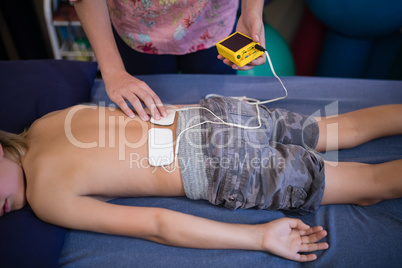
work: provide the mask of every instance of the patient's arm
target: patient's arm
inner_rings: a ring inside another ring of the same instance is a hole
[[[33,200],[32,205],[35,212],[43,221],[69,228],[141,238],[164,244],[183,247],[217,249],[239,249],[268,251],[288,259],[299,261],[310,261],[316,258],[315,254],[301,255],[297,252],[309,252],[327,248],[327,243],[315,243],[325,236],[326,232],[320,227],[311,228],[296,219],[282,219],[265,224],[255,225],[231,224],[214,221],[165,209],[157,208],[134,207],[117,205],[103,202],[90,197],[82,196],[71,196],[65,194],[50,202],[44,202],[39,199]]]

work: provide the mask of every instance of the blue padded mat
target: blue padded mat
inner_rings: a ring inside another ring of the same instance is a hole
[[[138,239],[71,230],[67,235],[60,259],[60,266],[65,267],[245,267],[401,267],[402,259],[402,199],[386,201],[367,207],[360,207],[352,205],[333,205],[321,206],[317,213],[301,216],[278,211],[238,210],[234,211],[214,206],[205,201],[193,201],[183,197],[175,198],[146,197],[140,198],[116,199],[112,203],[134,206],[143,206],[162,207],[219,221],[241,223],[261,223],[285,216],[300,218],[309,225],[322,225],[328,232],[328,236],[324,239],[330,246],[329,250],[317,252],[318,260],[302,264],[286,260],[267,253],[237,250],[204,250],[172,247]],[[289,91],[289,98],[268,105],[274,107],[279,107],[310,115],[331,115],[382,104],[402,103],[402,81],[397,81],[294,77],[286,77],[282,79]],[[283,91],[278,81],[271,77],[260,77],[201,75],[153,75],[138,77],[155,90],[165,104],[183,104],[196,103],[207,94],[214,93],[229,96],[246,96],[261,99],[267,99],[282,96]],[[376,163],[402,158],[402,136],[395,136],[375,140],[353,149],[327,154],[325,158],[334,160]],[[102,81],[97,81],[93,94],[93,101],[109,104]]]

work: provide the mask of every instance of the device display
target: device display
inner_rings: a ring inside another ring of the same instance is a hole
[[[256,43],[249,37],[239,32],[236,32],[231,35],[216,44],[217,49],[219,54],[228,59],[235,64],[240,67],[245,65],[262,55],[264,52],[255,48]]]

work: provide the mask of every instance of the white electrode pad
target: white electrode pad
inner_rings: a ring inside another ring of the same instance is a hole
[[[155,120],[155,119],[151,117],[150,121],[152,124],[164,126],[168,126],[173,124],[175,119],[176,110],[174,109],[167,109],[167,114],[169,114],[165,117],[161,117],[161,119],[159,120]]]
[[[170,165],[173,161],[174,157],[173,144],[173,131],[169,129],[157,128],[151,128],[148,132],[148,157],[149,155],[148,161],[151,166],[159,166]]]

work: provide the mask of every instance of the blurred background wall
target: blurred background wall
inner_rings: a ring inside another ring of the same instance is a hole
[[[295,75],[304,76],[320,76],[402,80],[402,0],[379,1],[373,0],[267,0],[264,10],[264,16],[266,40],[266,46],[273,60],[278,75],[287,76]],[[55,57],[50,40],[44,12],[44,3],[69,4],[66,0],[27,0],[23,1],[0,1],[0,60],[50,59]],[[238,74],[245,75],[272,75],[267,64],[247,73],[243,72]],[[67,38],[64,36],[78,31],[68,31],[60,32],[56,30],[58,39]],[[78,48],[82,46],[82,36],[79,41],[71,47]],[[88,60],[85,56],[67,59]],[[69,37],[74,43],[75,37]]]

